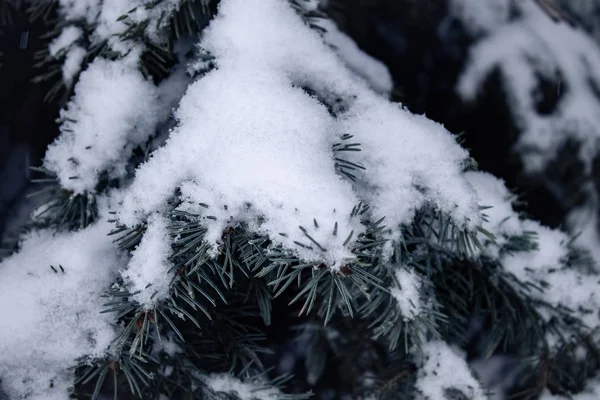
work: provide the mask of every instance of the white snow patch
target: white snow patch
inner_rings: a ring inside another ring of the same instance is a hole
[[[72,46],[67,53],[64,63],[62,67],[63,76],[63,80],[67,85],[71,85],[75,76],[81,69],[81,64],[86,56],[87,52],[83,47],[79,46]]]
[[[23,240],[21,250],[0,263],[0,368],[0,378],[3,390],[13,399],[26,397],[31,400],[66,400],[73,380],[72,368],[80,357],[103,357],[115,334],[112,315],[102,313],[104,300],[99,298],[117,277],[118,269],[126,263],[125,257],[119,254],[117,247],[107,235],[111,228],[109,224],[101,222],[84,230],[71,233],[59,233],[43,230],[28,234]],[[53,271],[51,265],[58,271]]]
[[[391,288],[391,294],[396,300],[401,313],[403,316],[404,320],[410,320],[417,316],[421,311],[420,291],[422,284],[421,278],[413,271],[406,268],[407,267],[402,267],[395,272],[395,277],[399,285]]]
[[[461,391],[465,396],[471,400],[486,400],[487,398],[479,383],[473,376],[470,369],[463,357],[458,355],[443,341],[432,341],[423,345],[423,362],[417,377],[416,388],[420,395],[419,399],[426,400],[435,400],[446,399],[445,390],[454,389]]]
[[[59,0],[59,13],[68,21],[86,20],[87,23],[92,24],[96,19],[100,11],[101,4],[102,0]]]
[[[352,230],[356,237],[362,226],[349,219],[350,212],[360,199],[371,204],[374,215],[385,215],[389,226],[395,231],[400,224],[410,222],[416,209],[429,203],[452,215],[458,222],[473,225],[479,222],[474,192],[462,176],[462,168],[468,154],[443,127],[421,116],[416,116],[379,96],[353,75],[319,35],[308,27],[284,0],[227,0],[220,3],[218,14],[204,33],[201,46],[215,56],[218,67],[190,86],[176,113],[179,124],[173,131],[165,146],[154,152],[150,160],[139,168],[119,216],[123,223],[133,226],[157,210],[164,210],[166,200],[180,187],[187,211],[204,211],[196,204],[203,202],[211,207],[202,214],[216,216],[216,221],[207,220],[208,241],[216,245],[227,224],[244,222],[253,230],[270,235],[274,243],[296,251],[304,261],[323,260],[337,266],[354,256],[343,242]],[[354,187],[335,172],[332,147],[343,133],[354,134],[353,141],[362,143],[362,152],[345,156],[367,168],[357,173],[360,182]],[[343,104],[335,119],[322,104],[302,90],[305,85],[332,103],[339,97]],[[326,250],[321,250],[302,233],[299,225]],[[337,237],[331,234],[336,221],[339,225]],[[296,245],[294,241],[301,242],[313,249]],[[313,227],[313,219],[317,220],[320,228]]]
[[[94,190],[100,174],[106,170],[114,177],[122,177],[125,172],[125,166],[133,148],[143,143],[154,133],[157,120],[157,91],[154,85],[144,79],[138,69],[135,55],[114,62],[98,58],[82,73],[75,87],[75,96],[61,113],[61,118],[65,121],[60,125],[61,133],[55,142],[50,145],[45,156],[44,165],[49,169],[57,173],[61,186],[77,194]]]
[[[57,57],[60,53],[66,51],[70,47],[83,35],[83,31],[81,28],[74,26],[67,26],[61,31],[60,35],[51,42],[49,46],[49,52],[52,57]]]
[[[544,390],[539,400],[596,400],[600,398],[600,381],[597,377],[592,379],[587,382],[586,387],[582,393],[580,393],[568,396],[552,395],[548,389]]]
[[[139,245],[133,252],[132,257],[126,270],[122,272],[122,276],[130,286],[131,292],[136,294],[131,297],[149,309],[157,302],[165,298],[169,292],[169,284],[173,276],[169,272],[171,265],[169,258],[172,252],[170,236],[167,230],[167,221],[163,216],[154,215],[149,218],[146,230]]]

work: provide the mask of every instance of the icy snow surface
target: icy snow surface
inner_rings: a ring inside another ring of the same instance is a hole
[[[24,240],[20,252],[0,262],[0,358],[0,378],[3,390],[12,398],[17,399],[28,394],[27,400],[64,400],[68,398],[68,389],[72,386],[73,374],[68,368],[75,366],[78,357],[102,357],[114,337],[113,316],[109,314],[100,314],[104,301],[100,297],[116,279],[119,269],[125,265],[126,259],[118,253],[115,245],[107,234],[111,228],[109,224],[101,222],[82,231],[71,233],[57,233],[45,230],[29,234]]]
[[[374,93],[362,80],[356,78],[316,32],[312,31],[284,0],[228,0],[221,2],[218,15],[204,33],[201,45],[215,57],[218,67],[190,86],[176,111],[178,122],[165,146],[153,153],[151,159],[139,168],[119,215],[120,221],[133,227],[155,211],[165,211],[166,202],[180,187],[185,209],[217,218],[206,221],[209,242],[216,245],[227,225],[244,222],[253,230],[270,235],[274,243],[295,250],[305,260],[324,260],[334,266],[353,256],[343,242],[352,230],[355,239],[362,226],[348,215],[360,199],[370,203],[375,217],[385,215],[388,226],[393,228],[410,221],[416,209],[430,203],[451,214],[458,222],[477,223],[476,201],[471,188],[462,177],[462,169],[467,153],[443,127],[422,116],[414,115]],[[345,153],[341,156],[367,168],[357,173],[359,181],[356,186],[336,173],[332,147],[344,133],[354,135],[351,141],[361,143],[362,152]],[[306,86],[332,104],[341,98],[336,117],[329,114],[325,106],[304,91]],[[300,225],[320,246],[315,245],[301,230]],[[336,221],[339,227],[337,237],[332,234]],[[199,203],[209,204],[206,211]]]
[[[133,148],[143,143],[154,133],[158,115],[157,90],[154,84],[144,79],[138,68],[136,55],[132,53],[129,57],[116,61],[110,61],[98,58],[82,73],[75,87],[75,94],[65,110],[61,110],[61,117],[65,121],[60,125],[61,134],[56,141],[49,146],[45,157],[44,166],[57,173],[61,186],[76,194],[94,190],[100,174],[108,170],[113,177],[124,176],[126,164]]]
[[[465,360],[454,352],[445,342],[439,341],[432,341],[423,345],[423,364],[419,370],[416,385],[416,389],[422,394],[418,398],[424,400],[437,400],[446,399],[445,390],[452,389],[460,390],[469,400],[486,400],[487,398],[479,383],[473,376]]]

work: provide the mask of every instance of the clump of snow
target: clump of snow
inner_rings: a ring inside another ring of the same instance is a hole
[[[510,16],[511,6],[512,0],[450,0],[448,6],[450,15],[460,20],[469,33],[475,35],[484,34],[494,30],[507,22]]]
[[[226,374],[212,374],[203,379],[204,383],[212,390],[218,393],[234,394],[241,400],[275,400],[281,397],[283,394],[276,388],[261,385],[260,383],[247,382],[243,382],[238,379]]]
[[[155,215],[148,219],[147,227],[140,243],[134,251],[126,270],[121,274],[130,287],[130,292],[135,293],[132,298],[146,307],[151,308],[153,304],[165,298],[168,294],[172,276],[169,272],[171,265],[169,258],[172,254],[171,241],[167,227],[167,221],[163,216]]]
[[[103,357],[115,334],[112,315],[100,314],[104,301],[100,297],[116,279],[119,269],[126,261],[108,235],[111,227],[106,222],[101,222],[84,230],[72,233],[59,233],[43,230],[28,234],[23,240],[20,252],[0,262],[0,378],[3,390],[12,398],[26,398],[32,400],[66,400],[73,380],[72,367],[77,364],[76,360],[81,357]]]
[[[68,85],[70,85],[74,77],[79,71],[81,67],[81,64],[87,52],[84,48],[75,44],[75,42],[83,36],[83,30],[77,26],[67,25],[61,32],[59,36],[52,41],[49,47],[49,52],[52,57],[57,58],[64,54],[65,56],[65,60],[62,67],[63,75],[63,81]]]
[[[454,389],[460,391],[470,400],[486,400],[487,398],[479,383],[473,376],[466,362],[462,356],[458,355],[444,341],[432,341],[423,345],[422,350],[422,365],[419,369],[416,385],[416,388],[420,395],[419,399],[426,400],[439,400],[446,399],[446,391]]]
[[[421,304],[420,297],[422,282],[420,277],[413,271],[404,267],[397,270],[395,274],[397,285],[390,289],[391,294],[396,300],[401,313],[405,321],[410,320],[417,316],[421,311]]]
[[[597,152],[600,135],[600,102],[594,92],[600,85],[600,49],[591,37],[582,30],[574,27],[565,22],[555,22],[532,1],[514,2],[521,14],[515,20],[494,29],[472,48],[467,66],[459,80],[457,91],[464,99],[474,100],[487,77],[496,69],[500,71],[509,99],[508,104],[521,131],[516,147],[521,152],[525,166],[529,172],[541,171],[555,155],[557,150],[570,138],[582,143],[580,157],[588,171]],[[556,109],[551,113],[541,113],[537,111],[539,77],[543,77],[552,82],[558,82],[559,99]]]
[[[374,93],[361,79],[357,79],[315,31],[311,30],[284,0],[227,0],[221,2],[218,14],[203,34],[201,46],[213,55],[218,66],[189,87],[176,112],[177,124],[165,146],[153,153],[149,161],[139,168],[119,215],[120,221],[132,227],[157,210],[164,210],[166,202],[180,187],[186,210],[213,217],[205,221],[208,241],[216,246],[226,226],[233,223],[246,223],[252,230],[269,235],[274,243],[296,251],[305,260],[324,260],[336,266],[353,257],[350,251],[353,241],[343,245],[351,231],[355,239],[362,228],[358,221],[349,218],[352,208],[361,200],[371,203],[374,216],[385,215],[389,226],[395,231],[400,224],[409,223],[418,208],[429,203],[450,214],[459,222],[473,225],[478,223],[475,195],[461,174],[467,153],[443,127],[422,116],[416,116]],[[343,133],[354,135],[353,141],[361,143],[362,151],[346,156],[367,169],[356,173],[360,183],[354,185],[336,172],[332,148]],[[301,87],[307,87],[332,104],[339,98],[341,102],[334,117],[316,98],[306,93]],[[332,235],[336,222],[338,235]],[[209,204],[207,210],[199,203]]]
[[[157,90],[152,83],[144,79],[138,69],[136,55],[132,56],[115,61],[110,61],[98,58],[82,73],[75,87],[75,95],[66,108],[61,111],[61,133],[57,140],[48,147],[44,162],[45,167],[55,172],[62,186],[76,194],[94,190],[100,174],[108,170],[113,177],[124,176],[126,163],[133,148],[143,143],[154,133],[157,120]]]

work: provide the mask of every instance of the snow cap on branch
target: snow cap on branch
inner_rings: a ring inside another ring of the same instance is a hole
[[[284,0],[225,0],[220,3],[218,14],[204,33],[201,45],[214,56],[217,67],[189,87],[176,113],[178,124],[164,147],[156,151],[148,162],[139,168],[119,216],[120,221],[132,227],[157,210],[164,211],[168,200],[180,187],[186,210],[207,214],[208,241],[216,246],[228,224],[244,223],[252,230],[269,235],[274,244],[295,250],[303,260],[324,261],[338,266],[352,256],[350,249],[354,240],[344,243],[351,231],[354,239],[365,228],[348,216],[360,200],[370,203],[373,217],[386,216],[387,225],[395,232],[400,224],[409,223],[418,208],[429,204],[451,215],[458,222],[473,225],[479,222],[475,197],[471,188],[461,175],[468,155],[443,127],[422,116],[414,115],[374,93],[363,81],[352,74],[316,32],[312,31]],[[352,142],[361,143],[362,152],[348,152],[350,161],[365,168],[355,171],[357,181],[354,185],[336,171],[333,147],[344,134],[353,135]],[[201,208],[198,203],[209,204],[209,209]],[[331,114],[323,102],[333,107]],[[332,233],[337,222],[337,237]]]
[[[61,133],[57,140],[48,147],[44,162],[45,167],[57,173],[61,185],[75,194],[94,191],[101,174],[107,170],[112,177],[122,177],[125,173],[125,167],[133,149],[144,142],[154,133],[158,115],[157,90],[153,83],[146,80],[138,70],[137,56],[134,52],[125,58],[113,61],[98,58],[81,74],[75,88],[75,94],[65,110],[61,110],[61,117],[64,121],[60,126]]]

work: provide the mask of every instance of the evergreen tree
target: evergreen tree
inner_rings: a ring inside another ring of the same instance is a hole
[[[301,0],[38,0],[30,3],[31,18],[45,18],[51,28],[48,50],[40,55],[41,80],[53,83],[47,99],[64,104],[59,121],[60,135],[47,150],[42,167],[36,169],[42,201],[0,264],[0,385],[10,399],[116,398],[171,399],[301,399],[310,397],[316,383],[332,371],[342,398],[488,399],[497,388],[465,360],[466,346],[474,344],[485,360],[511,355],[518,361],[510,373],[514,398],[582,399],[599,397],[600,285],[594,260],[566,233],[543,226],[514,210],[516,199],[500,180],[480,170],[452,134],[436,123],[386,99],[392,84],[381,65],[361,52],[327,20],[316,2]],[[271,354],[272,328],[280,317],[294,327],[293,354],[304,363],[294,370]],[[355,75],[359,63],[367,63],[374,72]]]

